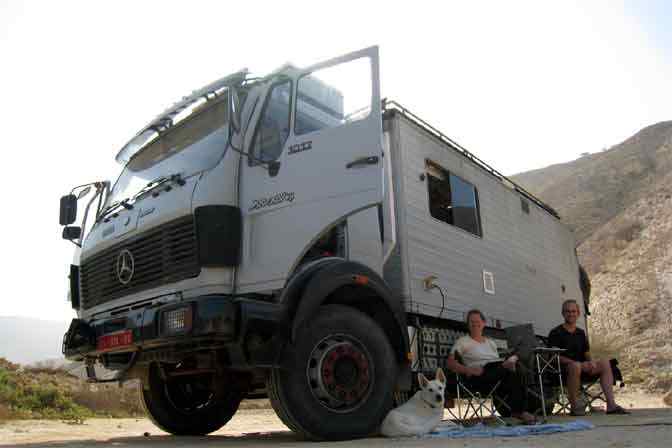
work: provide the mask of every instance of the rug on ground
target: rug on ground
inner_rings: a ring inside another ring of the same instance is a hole
[[[587,421],[583,420],[577,420],[572,422],[562,423],[554,423],[535,425],[503,426],[499,427],[490,427],[480,424],[471,427],[453,426],[438,427],[433,431],[425,436],[433,438],[477,438],[500,437],[514,437],[534,435],[541,435],[555,433],[587,430],[594,428],[594,425]]]

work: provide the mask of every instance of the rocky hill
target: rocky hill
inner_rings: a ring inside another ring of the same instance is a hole
[[[672,384],[672,122],[661,122],[644,129],[622,143],[604,151],[582,157],[574,161],[520,174],[512,177],[555,208],[576,233],[579,257],[591,277],[592,286],[590,330],[594,338],[606,342],[610,349],[617,351],[631,381],[642,383],[654,390],[670,390]]]

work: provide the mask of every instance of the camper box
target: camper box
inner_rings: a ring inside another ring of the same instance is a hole
[[[397,243],[384,266],[384,279],[402,298],[409,315],[428,316],[462,323],[467,310],[478,308],[486,315],[488,327],[499,328],[530,322],[538,335],[545,336],[561,319],[561,303],[567,299],[582,300],[574,236],[570,229],[561,222],[556,212],[413,114],[396,103],[386,103],[384,115],[384,145],[391,159],[386,169],[390,170]]]

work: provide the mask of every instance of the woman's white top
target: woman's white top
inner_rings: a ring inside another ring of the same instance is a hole
[[[485,337],[483,342],[479,342],[473,339],[470,335],[466,335],[459,338],[452,347],[450,354],[454,356],[456,351],[462,357],[462,364],[468,367],[482,367],[491,362],[503,361],[498,355],[497,347],[494,341]]]

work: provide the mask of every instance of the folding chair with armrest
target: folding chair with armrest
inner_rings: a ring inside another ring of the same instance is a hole
[[[452,408],[448,408],[449,413],[457,420],[464,424],[474,419],[484,422],[486,419],[491,418],[503,425],[507,424],[501,417],[505,417],[510,415],[511,411],[506,403],[505,398],[500,396],[502,380],[501,380],[492,385],[482,386],[471,384],[469,378],[465,376],[449,370],[446,365],[446,369],[453,374],[455,386],[457,413],[453,412]],[[455,358],[460,362],[459,353]]]

